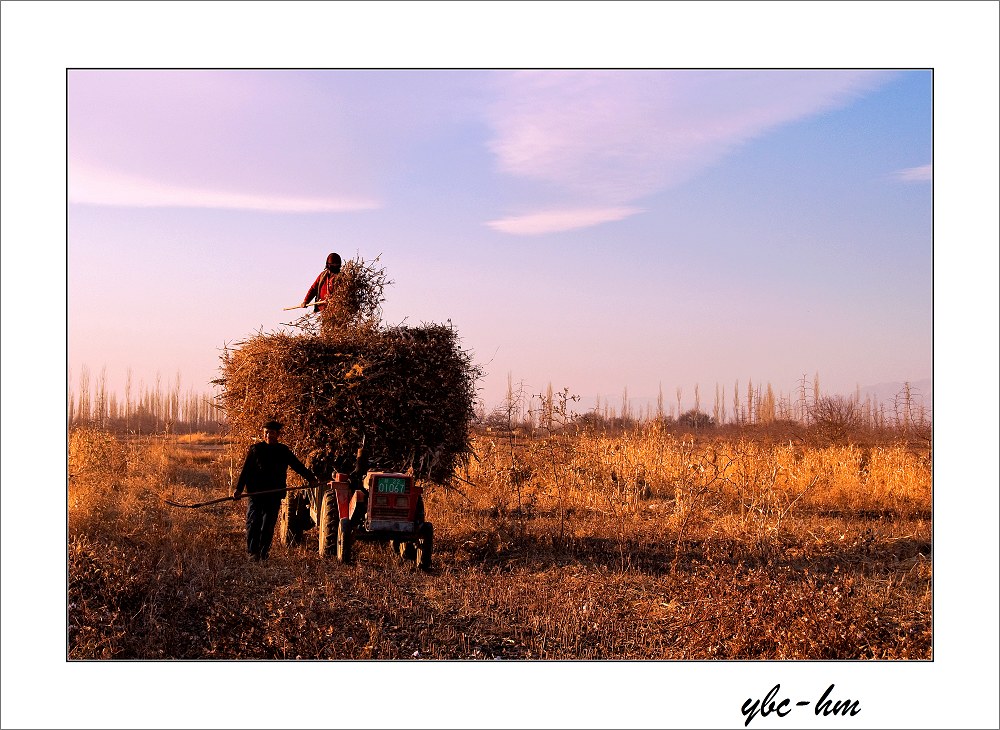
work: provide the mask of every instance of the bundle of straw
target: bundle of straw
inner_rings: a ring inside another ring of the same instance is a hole
[[[357,328],[374,329],[378,327],[381,319],[381,304],[384,300],[383,292],[386,285],[391,284],[386,278],[384,270],[377,265],[378,256],[373,262],[367,263],[361,258],[347,261],[339,274],[335,276],[332,289],[326,298],[326,304],[319,317],[319,333],[326,336],[347,328]]]

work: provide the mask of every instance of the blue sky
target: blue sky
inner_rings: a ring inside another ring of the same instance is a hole
[[[487,375],[479,385],[488,408],[501,400],[509,376],[532,392],[567,387],[590,404],[596,396],[619,405],[624,388],[640,404],[681,387],[690,406],[696,384],[703,394],[752,379],[790,393],[798,377],[819,373],[823,390],[846,392],[880,382],[931,377],[931,241],[932,81],[931,71],[737,70],[69,71],[68,84],[69,375],[106,368],[110,384],[119,386],[130,367],[137,382],[172,381],[179,370],[185,388],[209,388],[222,346],[290,320],[281,308],[298,303],[329,251],[380,259],[393,282],[383,309],[387,323],[451,320]]]

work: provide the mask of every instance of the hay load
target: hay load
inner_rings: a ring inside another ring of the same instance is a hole
[[[381,304],[384,300],[384,288],[390,284],[383,269],[377,266],[377,260],[368,264],[360,259],[346,261],[335,281],[332,294],[328,296],[324,308],[317,318],[305,317],[295,324],[307,333],[329,336],[346,329],[363,329],[373,331],[380,327],[381,313]]]
[[[379,323],[382,290],[386,283],[384,271],[359,260],[348,262],[331,306],[294,324],[301,332],[260,333],[223,352],[221,400],[227,412],[234,451],[240,454],[260,436],[261,423],[273,417],[285,424],[281,439],[323,479],[335,470],[349,471],[363,437],[374,467],[404,472],[411,468],[417,476],[442,484],[471,453],[468,428],[474,415],[475,383],[481,373],[461,346],[456,332],[450,325],[432,324],[385,327]]]

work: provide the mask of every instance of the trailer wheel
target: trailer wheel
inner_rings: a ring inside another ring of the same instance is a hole
[[[303,532],[301,518],[301,502],[297,495],[289,495],[282,505],[279,517],[279,538],[283,544],[287,546],[299,544],[302,539]]]
[[[328,556],[333,552],[337,539],[339,520],[339,510],[336,498],[336,492],[328,491],[323,496],[320,507],[319,522],[319,553],[323,556]]]
[[[339,562],[344,563],[350,562],[352,545],[351,522],[348,518],[340,519],[337,537],[337,558]]]
[[[429,570],[431,566],[433,547],[433,525],[429,522],[424,522],[419,531],[416,552],[416,558],[417,566],[423,570]]]

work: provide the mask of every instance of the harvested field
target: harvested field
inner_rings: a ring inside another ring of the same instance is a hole
[[[233,468],[228,453],[173,439],[120,439],[100,431],[75,429],[69,438],[68,659],[669,659],[932,659],[931,469],[928,456],[901,444],[871,448],[770,445],[751,437],[704,444],[652,426],[615,434],[525,435],[478,433],[470,443],[476,457],[459,470],[453,487],[429,486],[426,511],[435,525],[435,567],[420,573],[378,544],[360,545],[353,565],[319,557],[314,529],[300,548],[275,545],[268,563],[246,563],[242,503],[192,510],[170,508],[162,499],[196,502],[227,494]]]

